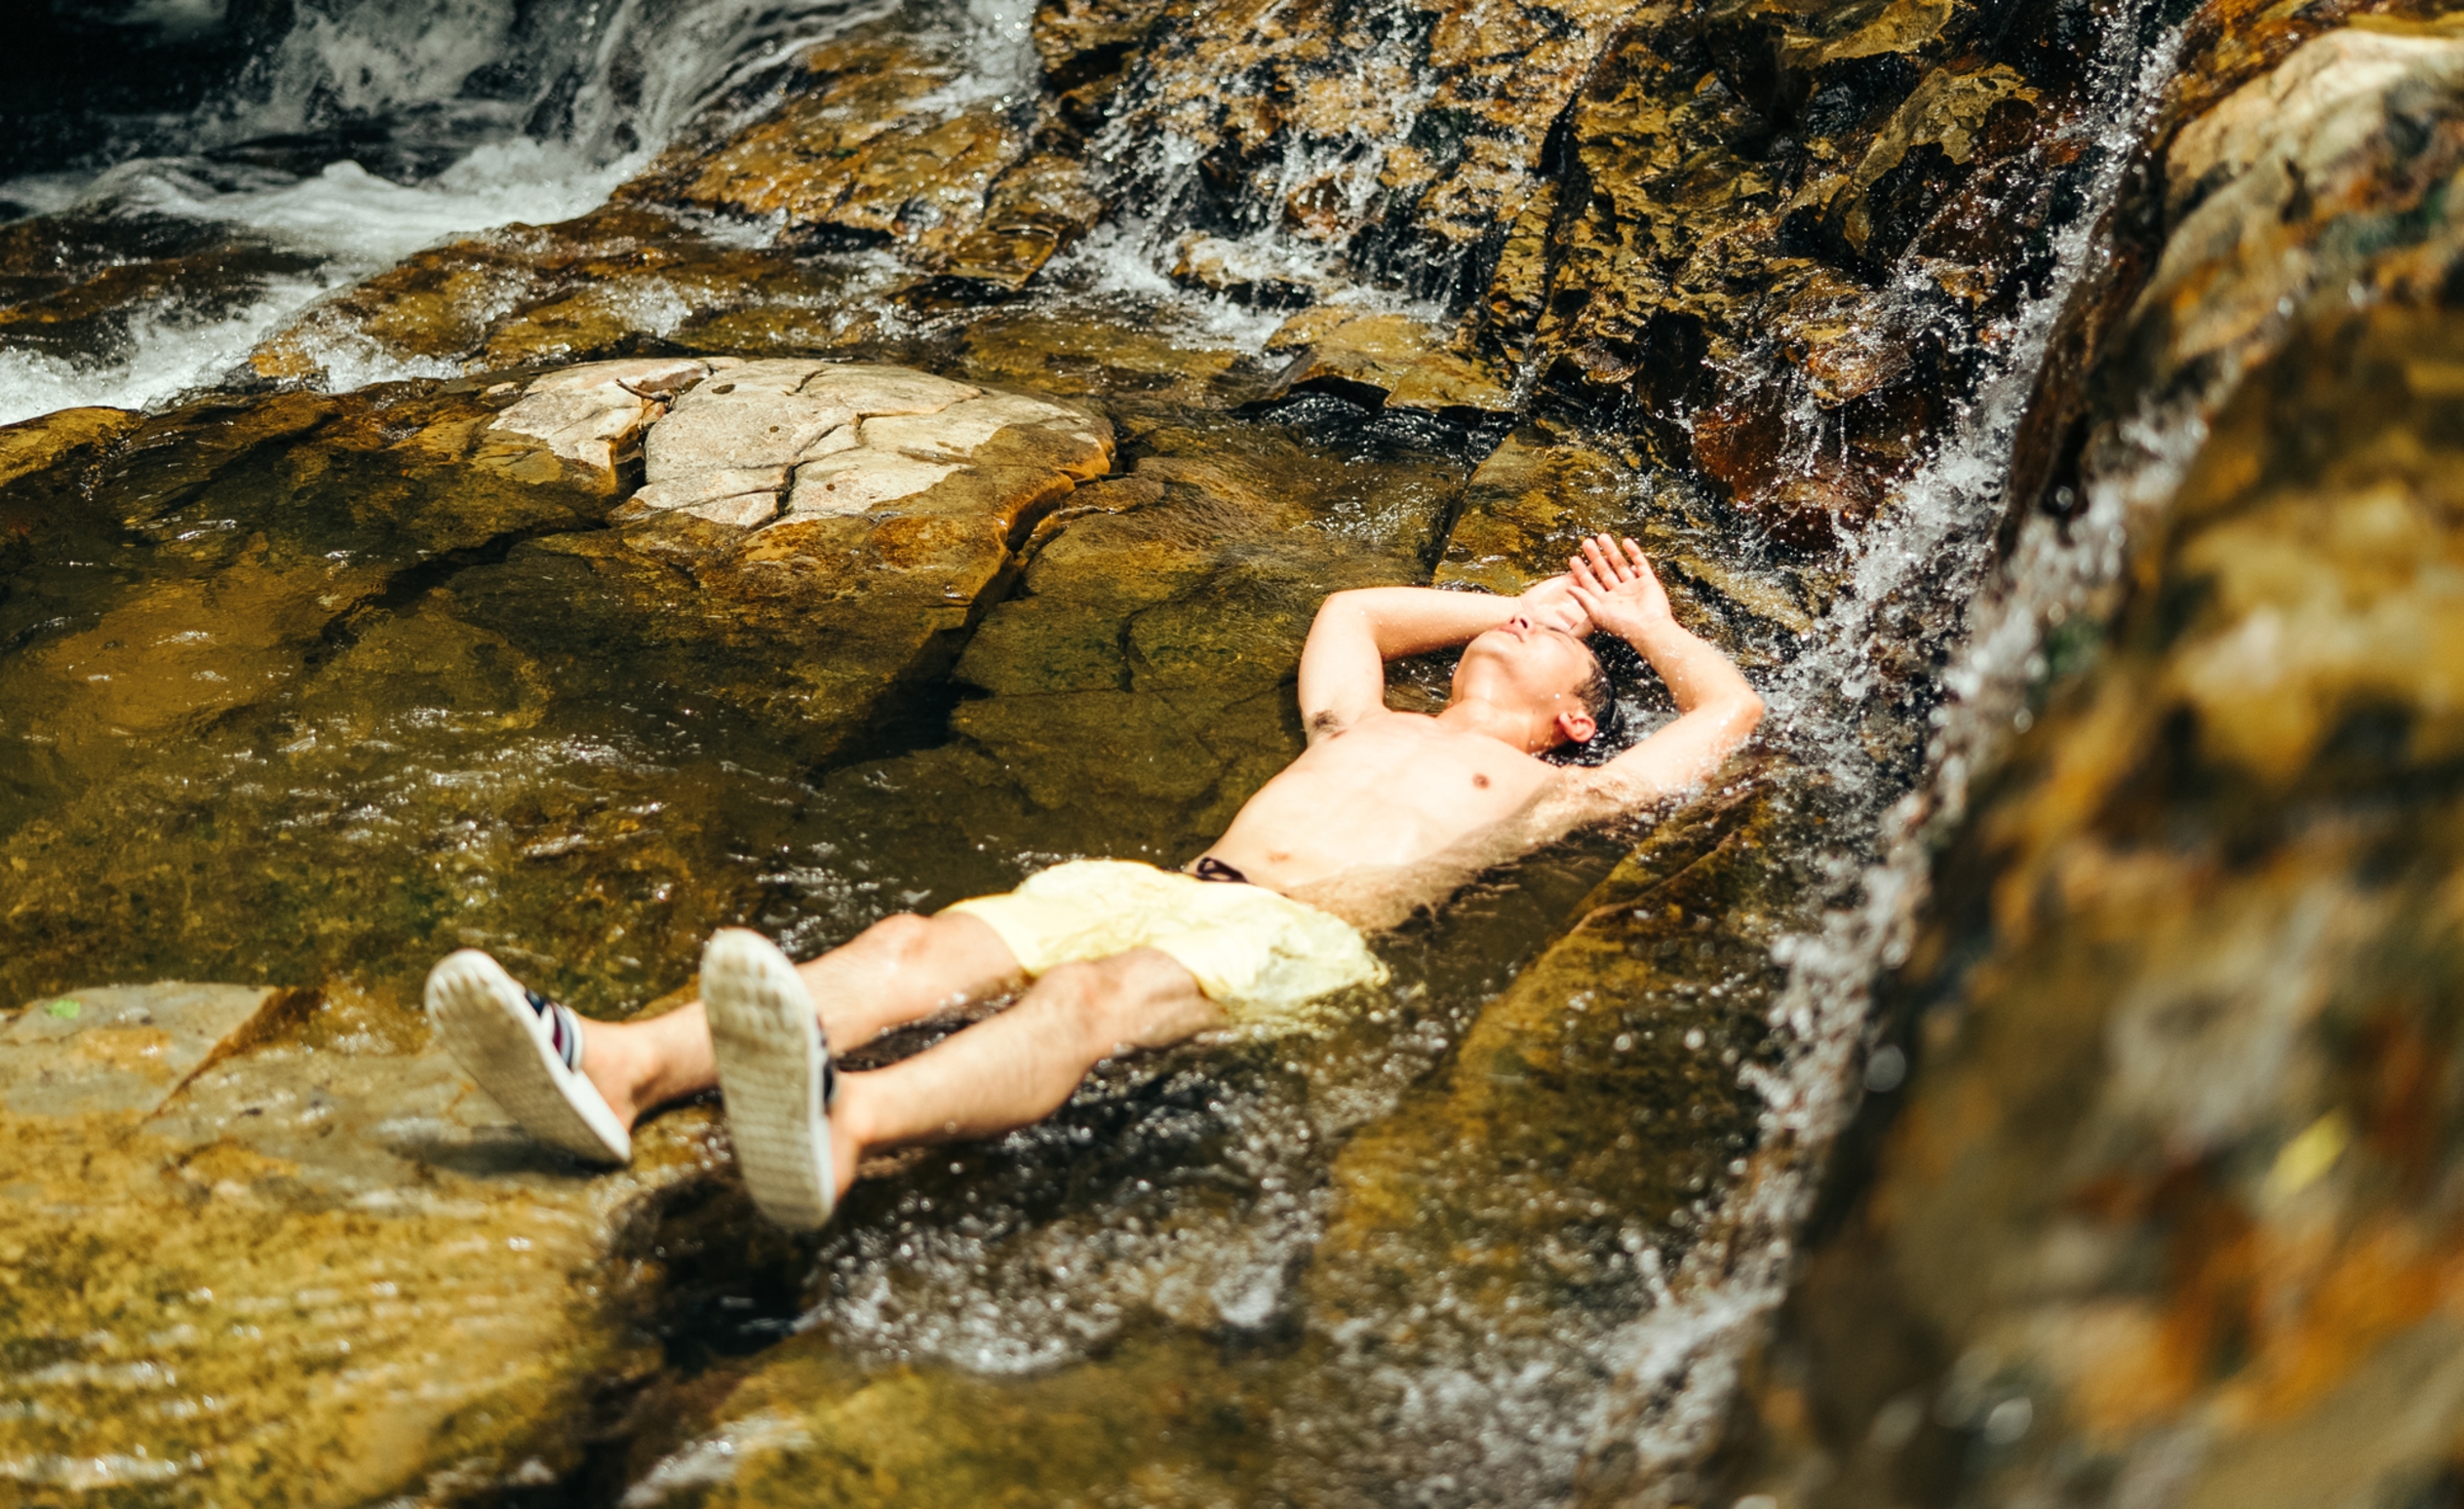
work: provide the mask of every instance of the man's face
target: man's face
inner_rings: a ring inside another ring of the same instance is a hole
[[[1560,739],[1578,741],[1588,738],[1594,724],[1581,698],[1596,665],[1594,657],[1583,640],[1563,624],[1536,621],[1536,616],[1520,614],[1506,625],[1478,636],[1467,644],[1454,676],[1453,692],[1457,700],[1471,694],[1557,718]]]

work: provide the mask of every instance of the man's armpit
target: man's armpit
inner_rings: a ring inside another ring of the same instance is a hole
[[[1349,721],[1337,713],[1327,710],[1321,710],[1305,716],[1305,737],[1308,743],[1314,744],[1346,730]]]

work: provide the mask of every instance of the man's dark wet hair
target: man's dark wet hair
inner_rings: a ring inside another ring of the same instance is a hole
[[[1639,657],[1622,641],[1602,635],[1582,642],[1593,661],[1590,673],[1577,692],[1578,700],[1594,721],[1594,733],[1587,742],[1563,744],[1542,756],[1553,763],[1573,765],[1597,765],[1621,751],[1625,741],[1618,693],[1621,677],[1632,675],[1628,660],[1639,666]]]
[[[1586,641],[1584,646],[1590,659],[1590,668],[1587,677],[1577,693],[1585,712],[1594,722],[1595,730],[1591,738],[1584,743],[1595,743],[1608,733],[1617,715],[1616,690],[1606,665],[1597,649]]]

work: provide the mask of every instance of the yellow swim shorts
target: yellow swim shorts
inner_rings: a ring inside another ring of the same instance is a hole
[[[1330,914],[1256,885],[1202,880],[1137,862],[1089,860],[1063,864],[1034,875],[1009,894],[959,901],[945,910],[975,915],[994,927],[1031,979],[1066,962],[1097,960],[1141,948],[1154,948],[1184,965],[1236,1026],[1266,1035],[1313,1025],[1310,1004],[1351,987],[1382,985],[1388,973],[1354,927]]]

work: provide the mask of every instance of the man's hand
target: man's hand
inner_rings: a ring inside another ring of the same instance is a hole
[[[1577,587],[1569,572],[1533,584],[1515,600],[1516,609],[1536,625],[1564,631],[1579,638],[1587,638],[1597,628],[1590,614],[1577,599]]]
[[[1632,643],[1672,622],[1668,600],[1638,543],[1629,538],[1619,541],[1604,533],[1583,542],[1582,554],[1571,561],[1569,595],[1594,627]]]

